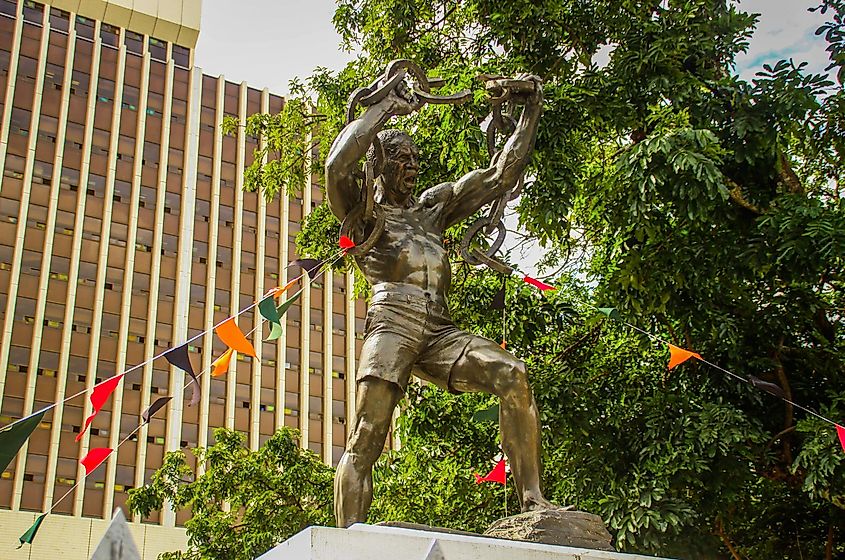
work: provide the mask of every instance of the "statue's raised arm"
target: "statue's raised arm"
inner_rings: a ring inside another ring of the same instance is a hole
[[[418,98],[401,80],[379,101],[369,106],[360,117],[347,125],[333,142],[326,161],[326,186],[329,208],[340,221],[361,201],[360,187],[355,176],[359,162],[389,119],[394,116],[408,115],[423,105]]]
[[[525,105],[522,113],[511,134],[501,151],[494,154],[488,167],[472,171],[453,183],[443,183],[432,188],[423,193],[420,201],[430,203],[445,203],[445,217],[446,227],[453,225],[473,214],[485,205],[505,195],[517,186],[529,162],[537,134],[539,120],[542,112],[543,99],[542,82],[537,76],[528,76],[521,80],[509,80],[534,85],[523,92],[510,95],[510,101]]]

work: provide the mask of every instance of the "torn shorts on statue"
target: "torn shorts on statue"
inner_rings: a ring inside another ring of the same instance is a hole
[[[404,391],[412,373],[417,376],[451,392],[458,392],[450,384],[452,369],[465,352],[467,348],[477,337],[459,329],[455,326],[446,307],[423,295],[387,292],[382,291],[375,294],[371,300],[367,315],[364,341],[356,377],[356,383],[368,378],[378,378],[394,383]]]

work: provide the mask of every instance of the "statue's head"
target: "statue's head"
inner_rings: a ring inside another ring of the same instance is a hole
[[[378,133],[385,157],[384,165],[380,176],[376,182],[376,201],[396,205],[404,205],[410,200],[416,186],[416,179],[419,171],[418,162],[419,155],[418,150],[411,137],[403,131],[394,129],[387,129]],[[375,149],[372,145],[366,157],[372,161],[376,158]]]

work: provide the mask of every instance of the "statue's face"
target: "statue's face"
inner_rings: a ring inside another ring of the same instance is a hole
[[[409,141],[401,143],[387,161],[383,173],[385,179],[386,187],[390,190],[397,202],[404,202],[413,194],[419,169],[418,164],[419,153],[415,145]]]

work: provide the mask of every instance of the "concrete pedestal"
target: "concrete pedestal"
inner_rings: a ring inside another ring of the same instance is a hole
[[[476,536],[435,532],[393,527],[358,524],[346,529],[311,527],[299,533],[261,556],[259,560],[426,560],[528,560],[656,560],[651,557],[552,545],[548,545]]]

